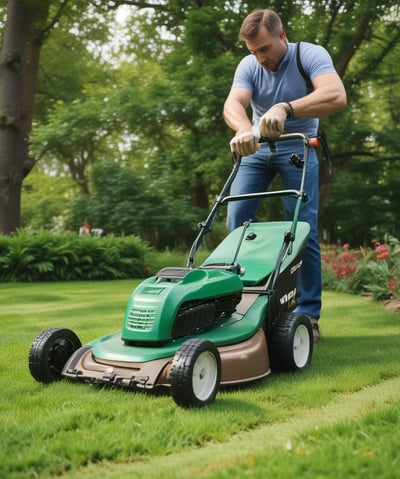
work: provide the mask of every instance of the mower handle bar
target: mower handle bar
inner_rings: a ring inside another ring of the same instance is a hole
[[[230,196],[224,194],[221,200],[221,205],[232,201],[236,201],[259,198],[272,197],[279,197],[288,196],[296,198],[302,197],[303,201],[307,201],[307,196],[304,191],[304,185],[305,173],[307,165],[309,147],[317,147],[318,143],[318,138],[311,138],[301,133],[287,133],[273,139],[264,137],[260,137],[258,143],[268,143],[271,151],[274,151],[276,142],[286,141],[299,139],[303,141],[304,147],[304,160],[303,173],[299,190],[290,189],[277,191],[253,193]],[[232,154],[235,165],[234,169],[238,169],[241,161],[241,156],[234,153]],[[224,188],[223,192],[227,193],[227,188]]]
[[[318,137],[309,137],[301,133],[287,133],[275,138],[269,138],[261,136],[262,137],[255,137],[256,143],[262,144],[263,143],[268,143],[272,152],[275,148],[275,143],[278,142],[298,139],[302,140],[306,149],[310,147],[318,147]],[[241,161],[241,156],[233,152],[234,161]]]
[[[260,143],[267,142],[272,144],[276,142],[285,141],[296,139],[300,139],[304,141],[305,146],[316,146],[316,142],[317,138],[311,138],[301,133],[286,133],[276,138],[271,139],[273,138],[260,137],[259,142]]]
[[[200,230],[190,250],[186,266],[192,268],[195,266],[195,255],[202,239],[205,234],[210,231],[213,222],[221,206],[230,201],[237,201],[246,199],[257,198],[290,196],[306,202],[307,196],[304,191],[304,183],[308,157],[308,151],[310,146],[317,146],[316,138],[310,138],[301,133],[288,133],[274,139],[260,138],[259,143],[268,142],[272,151],[276,142],[301,139],[304,145],[304,158],[303,171],[300,188],[299,190],[284,190],[268,192],[255,193],[244,195],[229,196],[228,193],[239,168],[241,160],[241,156],[233,152],[232,155],[234,166],[220,193],[216,199],[215,203],[206,219],[199,224]],[[296,209],[298,210],[299,206]]]

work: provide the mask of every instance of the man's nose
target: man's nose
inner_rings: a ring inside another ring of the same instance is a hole
[[[266,60],[265,56],[261,53],[255,53],[257,61],[261,64],[263,64]]]

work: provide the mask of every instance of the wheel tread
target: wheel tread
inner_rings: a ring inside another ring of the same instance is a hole
[[[292,372],[305,369],[310,365],[313,349],[313,336],[311,322],[307,316],[299,313],[289,312],[285,312],[279,317],[274,326],[268,342],[269,352],[272,368],[279,370]],[[309,339],[309,345],[308,358],[304,366],[300,367],[295,362],[293,347],[294,335],[297,327],[302,324],[307,328]]]
[[[47,328],[37,335],[31,345],[28,359],[29,369],[33,378],[39,382],[48,383],[61,379],[61,374],[62,364],[51,364],[50,351],[57,341],[64,340],[68,343],[68,348],[65,348],[70,357],[74,352],[81,347],[81,342],[76,334],[72,330],[65,328]]]

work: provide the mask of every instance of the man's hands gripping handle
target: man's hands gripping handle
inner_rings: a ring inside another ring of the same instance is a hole
[[[273,106],[261,117],[259,125],[261,137],[268,138],[274,139],[277,138],[283,134],[284,132],[285,121],[290,117],[294,116],[294,110],[290,103],[278,103]]]
[[[293,107],[288,103],[278,103],[272,107],[261,117],[257,131],[251,130],[239,132],[237,133],[230,143],[231,152],[243,156],[248,156],[254,154],[260,149],[259,138],[275,139],[281,136],[284,131],[284,125],[287,118],[293,116]]]
[[[251,155],[257,152],[260,148],[258,141],[258,136],[251,130],[249,130],[235,135],[230,142],[230,146],[231,152],[236,154],[242,157]]]

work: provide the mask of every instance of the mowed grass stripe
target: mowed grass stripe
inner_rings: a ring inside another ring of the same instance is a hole
[[[145,478],[150,479],[178,479],[216,477],[218,472],[245,464],[251,465],[257,456],[271,456],[275,453],[284,450],[289,452],[296,448],[296,442],[300,442],[299,435],[313,435],[317,429],[334,426],[341,423],[346,423],[359,422],[364,417],[371,413],[386,409],[400,402],[400,376],[375,385],[367,387],[357,392],[349,394],[342,394],[333,401],[322,408],[311,408],[298,417],[294,417],[284,421],[239,434],[220,444],[213,443],[199,449],[154,458],[129,464],[105,464],[93,465],[79,471],[76,476],[82,479],[95,479],[100,477],[111,479]],[[60,478],[69,478],[73,476],[67,475]],[[327,470],[334,465],[327,464]],[[288,456],[288,460],[292,460],[292,456]]]

